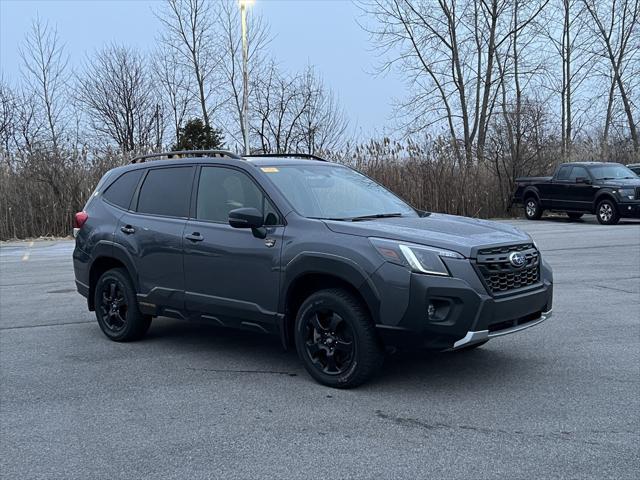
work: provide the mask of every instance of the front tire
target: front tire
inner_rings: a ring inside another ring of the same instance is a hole
[[[596,216],[599,223],[603,225],[613,225],[617,224],[620,218],[617,208],[615,204],[612,200],[608,199],[604,199],[598,203],[596,210]]]
[[[370,379],[383,363],[383,352],[378,342],[374,325],[368,312],[360,300],[348,291],[338,288],[319,291],[309,296],[300,307],[295,321],[295,338],[296,350],[306,370],[315,380],[324,385],[336,388],[350,388],[358,386]]]
[[[534,197],[528,197],[525,201],[524,209],[526,218],[530,220],[538,220],[541,218],[543,211],[540,205],[538,200]]]
[[[106,271],[99,279],[96,285],[94,296],[96,318],[101,329],[106,336],[113,341],[124,342],[139,340],[147,331],[151,323],[151,317],[142,314],[138,307],[135,290],[126,270],[119,268]]]

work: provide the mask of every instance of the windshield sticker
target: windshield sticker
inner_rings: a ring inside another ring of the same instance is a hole
[[[275,167],[261,167],[261,170],[266,173],[275,173],[279,172],[279,169]]]

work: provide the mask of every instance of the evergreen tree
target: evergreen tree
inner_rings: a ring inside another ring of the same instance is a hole
[[[219,149],[223,147],[224,143],[224,139],[221,130],[206,126],[200,119],[196,118],[188,121],[184,126],[179,129],[178,142],[173,148],[174,151],[187,150],[200,150]]]

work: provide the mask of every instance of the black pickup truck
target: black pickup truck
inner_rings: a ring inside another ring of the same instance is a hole
[[[620,218],[640,218],[640,177],[627,167],[617,163],[586,162],[560,164],[552,177],[524,177],[516,178],[516,189],[512,202],[523,206],[526,217],[531,220],[538,220],[545,210],[567,213],[571,219],[578,219],[585,213],[595,214],[599,222],[606,225],[616,224]]]

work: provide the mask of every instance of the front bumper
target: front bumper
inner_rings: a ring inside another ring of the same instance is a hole
[[[384,345],[405,349],[451,350],[522,330],[538,324],[550,317],[553,305],[553,280],[551,271],[544,261],[541,265],[540,281],[533,285],[503,294],[493,294],[489,292],[468,260],[447,260],[447,265],[453,277],[438,277],[413,273],[408,273],[408,278],[401,278],[402,273],[391,266],[383,267],[374,280],[379,292],[383,292],[377,329]],[[436,306],[435,313],[429,314],[429,304]]]
[[[621,217],[626,218],[640,218],[640,201],[635,201],[631,202],[618,202],[618,211]]]
[[[513,325],[504,329],[491,331],[487,330],[475,331],[468,331],[464,337],[454,343],[452,350],[456,350],[471,345],[487,341],[493,338],[509,334],[515,333],[539,324],[546,320],[552,316],[552,310],[541,313],[539,318],[521,323],[514,321]]]

